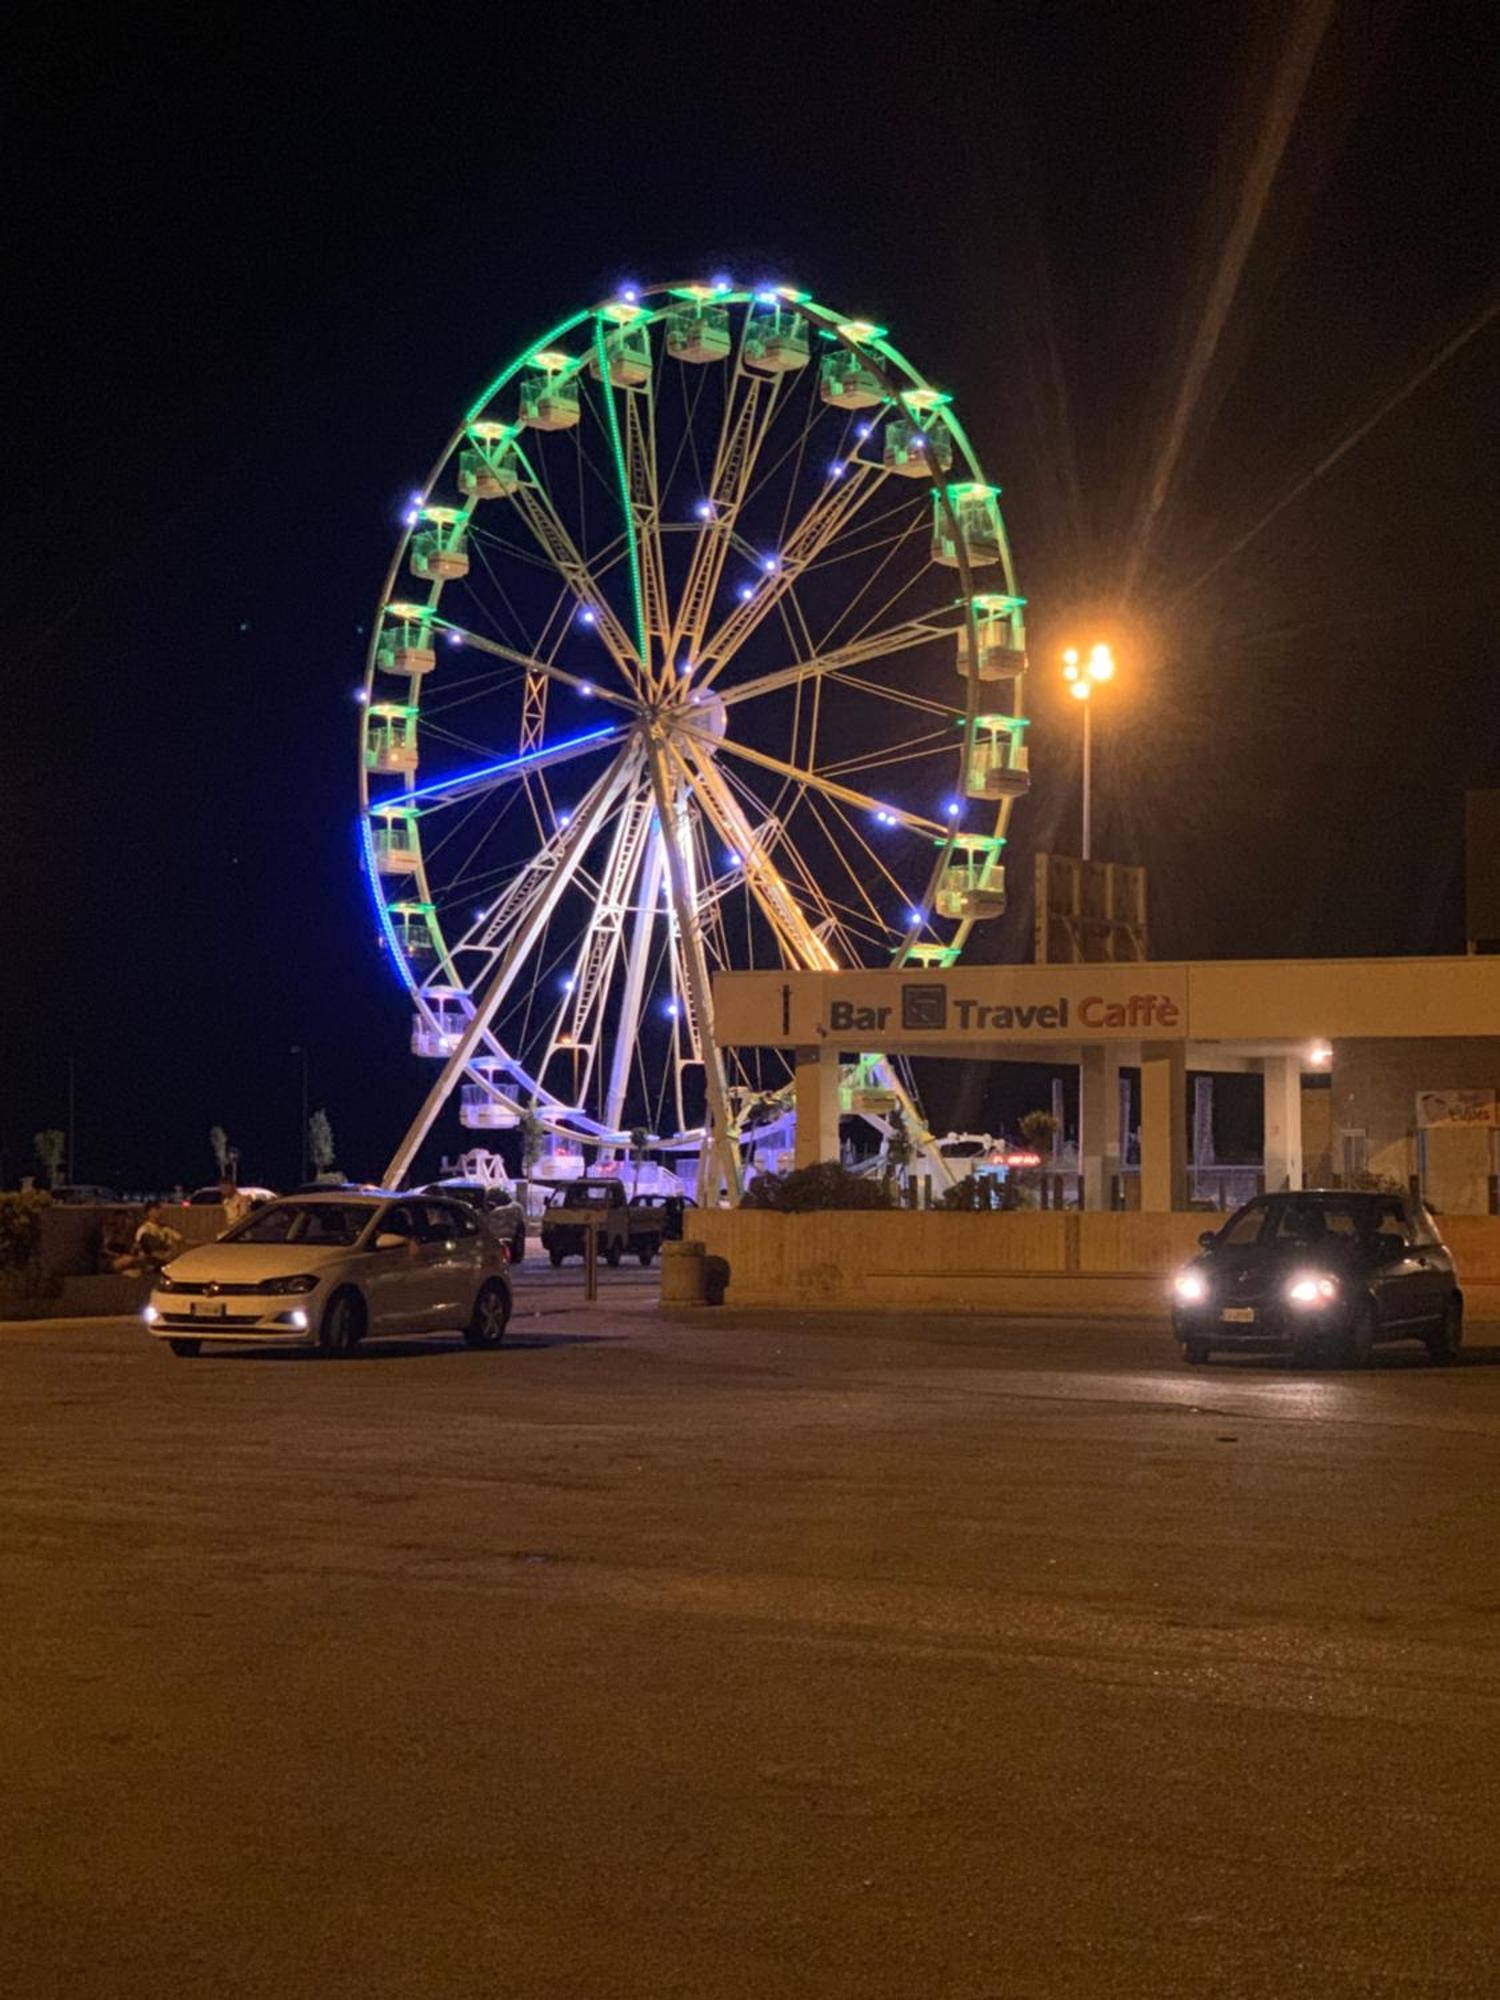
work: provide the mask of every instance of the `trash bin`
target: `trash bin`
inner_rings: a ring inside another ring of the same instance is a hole
[[[705,1245],[694,1241],[667,1241],[662,1247],[661,1282],[660,1296],[663,1304],[703,1304],[706,1296],[705,1266],[706,1262]]]

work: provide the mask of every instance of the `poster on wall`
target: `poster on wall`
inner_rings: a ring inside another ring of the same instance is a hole
[[[1496,1089],[1465,1089],[1424,1091],[1417,1093],[1417,1126],[1422,1130],[1459,1126],[1494,1126],[1500,1123],[1497,1101],[1500,1096]]]

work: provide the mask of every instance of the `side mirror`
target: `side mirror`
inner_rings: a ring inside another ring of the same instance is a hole
[[[1373,1254],[1379,1262],[1390,1262],[1397,1261],[1405,1255],[1408,1247],[1406,1240],[1400,1233],[1393,1231],[1381,1231],[1376,1233],[1373,1242]]]
[[[382,1232],[376,1236],[373,1247],[377,1252],[404,1249],[409,1239],[403,1235],[392,1232]]]
[[[1217,1239],[1217,1232],[1210,1230],[1201,1231],[1197,1239],[1200,1247],[1206,1250],[1212,1247]]]

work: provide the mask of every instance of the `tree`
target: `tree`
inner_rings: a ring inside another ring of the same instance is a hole
[[[1022,1201],[1023,1194],[1030,1197],[1023,1205],[1034,1205],[1044,1191],[1044,1176],[1052,1157],[1054,1142],[1059,1129],[1059,1120],[1049,1111],[1037,1109],[1023,1115],[1017,1128],[1025,1148],[1039,1156],[1041,1164],[1037,1167],[1014,1170],[1007,1182],[1007,1195],[1014,1189],[1016,1201]]]
[[[1022,1140],[1028,1149],[1050,1157],[1054,1140],[1059,1129],[1059,1122],[1052,1112],[1038,1109],[1027,1113],[1020,1119],[1018,1129]]]
[[[61,1130],[50,1129],[37,1133],[34,1137],[34,1146],[37,1158],[47,1175],[49,1186],[54,1189],[60,1185],[66,1149],[66,1136]]]
[[[0,1284],[25,1299],[34,1296],[40,1287],[41,1218],[52,1198],[44,1191],[28,1190],[14,1193],[0,1193]]]
[[[519,1122],[522,1144],[522,1177],[528,1180],[532,1177],[545,1146],[545,1130],[532,1109],[522,1111]]]
[[[216,1124],[209,1129],[209,1143],[218,1168],[220,1180],[230,1178],[229,1159],[230,1151],[227,1135],[223,1127]]]
[[[319,1108],[310,1117],[308,1123],[308,1148],[309,1158],[316,1174],[321,1175],[328,1172],[333,1166],[336,1158],[336,1150],[332,1126],[325,1109]]]
[[[897,1103],[887,1115],[888,1131],[885,1149],[887,1163],[898,1181],[904,1181],[916,1154],[916,1148],[902,1107]]]

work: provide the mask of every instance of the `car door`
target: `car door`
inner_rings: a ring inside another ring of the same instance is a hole
[[[1406,1221],[1413,1259],[1417,1267],[1416,1295],[1419,1302],[1418,1308],[1424,1321],[1436,1323],[1443,1318],[1454,1283],[1452,1259],[1425,1207],[1413,1201],[1406,1207]]]
[[[480,1224],[477,1215],[455,1204],[429,1199],[419,1204],[419,1246],[417,1262],[423,1328],[430,1330],[449,1330],[462,1327],[469,1322],[478,1288],[475,1267]]]
[[[1394,1329],[1420,1323],[1426,1312],[1427,1275],[1419,1249],[1412,1240],[1412,1230],[1399,1202],[1394,1201],[1380,1208],[1377,1219],[1379,1253],[1371,1280],[1381,1324]]]
[[[383,1333],[398,1333],[416,1330],[416,1317],[423,1288],[417,1265],[419,1250],[419,1223],[415,1203],[394,1204],[380,1216],[368,1255],[368,1273],[363,1276],[371,1330]]]

